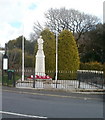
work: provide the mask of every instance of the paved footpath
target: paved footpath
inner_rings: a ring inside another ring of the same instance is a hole
[[[56,89],[37,89],[31,88],[33,89],[28,88],[30,89],[24,88],[19,88],[9,87],[3,86],[2,89],[4,91],[8,91],[17,92],[24,93],[35,94],[44,95],[59,96],[64,97],[62,96],[68,97],[81,98],[96,99],[100,99],[101,98],[102,100],[105,93],[103,92],[86,92],[88,91],[84,92],[80,92],[72,91],[66,91],[62,90],[58,89],[60,90]]]
[[[36,95],[34,94],[38,95],[36,94],[41,95],[54,96],[67,97],[76,98],[80,98],[95,99],[102,99],[103,101],[103,97],[105,93],[103,92],[82,92],[70,91],[66,91],[55,89],[48,89],[50,90],[46,89],[34,89],[20,88],[9,87],[3,86],[2,89],[4,91],[8,91],[15,92],[24,93],[25,95],[25,93],[29,94],[33,94]]]

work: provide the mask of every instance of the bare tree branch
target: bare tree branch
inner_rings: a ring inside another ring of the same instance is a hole
[[[81,35],[90,30],[94,28],[94,26],[100,22],[100,21],[96,16],[88,15],[84,13],[82,13],[78,11],[73,9],[69,9],[69,10],[64,8],[56,9],[51,9],[53,8],[49,9],[47,13],[45,14],[46,20],[47,18],[46,27],[48,27],[51,31],[55,32],[56,28],[56,21],[58,25],[58,32],[60,32],[65,29],[67,29],[71,31],[71,33],[72,31],[74,36],[76,32],[78,35],[78,37],[76,39],[77,43],[79,39],[80,39]]]
[[[45,27],[50,29],[52,32],[56,33],[56,29],[58,33],[59,32],[60,32],[65,29],[66,29],[71,31],[75,37],[77,44],[79,40],[83,34],[89,31],[95,27],[99,22],[100,24],[100,19],[99,19],[95,16],[90,15],[83,13],[82,13],[77,10],[71,9],[67,9],[65,8],[55,9],[52,8],[50,9],[45,13],[46,21],[45,23]],[[34,32],[35,33],[31,34],[31,38],[33,39],[37,39],[37,38],[40,34],[40,32],[44,30],[44,29],[40,23],[38,22],[36,23],[34,23],[34,25],[33,30],[34,28]]]

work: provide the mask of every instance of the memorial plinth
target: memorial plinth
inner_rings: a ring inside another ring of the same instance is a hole
[[[37,41],[38,45],[38,50],[36,55],[36,59],[35,70],[35,74],[38,75],[45,76],[45,57],[43,49],[43,44],[44,42],[41,36],[40,37]]]

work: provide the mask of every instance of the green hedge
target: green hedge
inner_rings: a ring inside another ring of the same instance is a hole
[[[90,62],[88,63],[80,63],[80,69],[83,70],[92,70],[103,71],[103,65],[101,63],[97,62]]]
[[[57,76],[58,75],[57,79],[58,77],[58,80],[76,80],[77,78],[77,71],[58,71],[58,72]],[[57,74],[53,71],[49,72],[51,71],[46,71],[46,75],[47,74],[51,77],[52,77],[53,80],[55,80],[55,75]]]

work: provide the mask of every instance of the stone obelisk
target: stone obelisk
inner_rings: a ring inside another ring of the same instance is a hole
[[[36,60],[35,69],[35,73],[36,75],[45,76],[45,57],[43,49],[43,45],[44,41],[43,40],[41,35],[37,41],[38,45],[38,50],[36,56]]]

